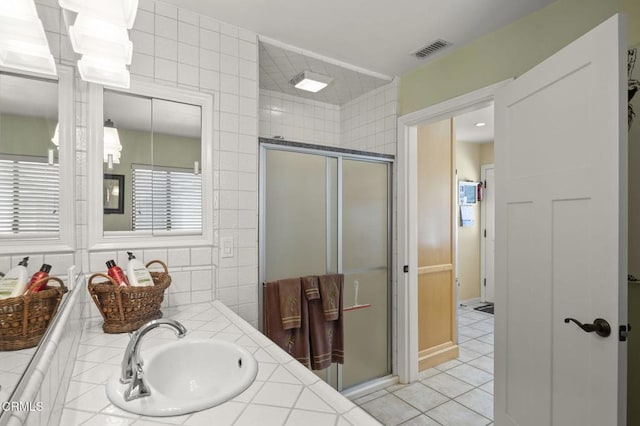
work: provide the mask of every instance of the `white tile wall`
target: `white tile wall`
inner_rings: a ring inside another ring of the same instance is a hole
[[[396,137],[398,79],[388,84],[365,94],[358,98],[343,105],[341,109],[341,146],[345,148],[396,155]]]
[[[135,46],[131,70],[132,78],[211,93],[214,98],[214,240],[210,247],[146,250],[142,253],[144,261],[157,258],[167,261],[174,280],[164,304],[173,305],[218,298],[252,324],[257,324],[257,267],[258,133],[266,138],[279,135],[291,140],[371,151],[395,154],[395,124],[397,99],[397,80],[342,106],[310,101],[276,92],[261,90],[258,104],[257,37],[253,32],[153,0],[141,0],[134,28],[129,32]],[[105,270],[104,262],[113,256],[124,266],[126,261],[125,251],[136,247],[123,247],[113,252],[88,252],[87,247],[87,203],[86,128],[88,84],[76,78],[75,89],[76,143],[76,252],[51,254],[43,251],[31,253],[34,272],[41,260],[52,262],[55,271],[62,273],[72,263],[79,264],[87,273]],[[38,10],[43,20],[56,61],[73,67],[78,58],[71,48],[61,12],[55,0],[36,0]],[[231,258],[220,258],[217,246],[220,237],[232,237],[236,255]],[[19,256],[0,256],[0,271],[17,264]],[[203,284],[202,277],[210,277],[211,283]]]
[[[316,144],[334,146],[340,146],[340,106],[306,99],[268,90],[260,89],[259,108],[260,119],[259,124],[259,133],[261,137],[271,138],[275,136],[281,136],[286,140]]]
[[[159,258],[168,264],[172,280],[164,306],[182,305],[221,298],[236,312],[243,311],[243,319],[257,325],[257,59],[256,34],[161,2],[146,1],[140,3],[140,11],[130,35],[135,47],[131,70],[132,78],[212,93],[214,98],[214,195],[214,244],[208,247],[143,250],[142,257],[145,262]],[[124,247],[120,250],[89,253],[88,271],[105,271],[105,261],[115,257],[121,265],[126,265],[126,250],[133,249]],[[240,265],[256,270],[255,281],[239,283],[237,278],[222,290],[217,289],[218,273],[237,277]],[[218,259],[217,240],[227,235],[234,239],[236,257],[228,259]],[[247,293],[248,288],[254,289],[255,297],[238,297]],[[97,316],[97,310],[91,304],[91,312]]]
[[[310,100],[260,88],[259,111],[259,136],[269,138],[280,136],[287,140],[341,147],[365,151],[396,155],[397,90],[397,79],[388,84],[363,95],[356,99],[340,106]]]

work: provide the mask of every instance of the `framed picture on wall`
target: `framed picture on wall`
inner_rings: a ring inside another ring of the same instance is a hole
[[[124,175],[104,174],[103,185],[103,198],[104,214],[124,214]]]

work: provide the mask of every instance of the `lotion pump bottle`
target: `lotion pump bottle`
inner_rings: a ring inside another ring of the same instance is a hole
[[[5,299],[11,297],[21,296],[25,292],[28,280],[28,273],[27,269],[29,257],[25,257],[19,264],[7,272],[5,276],[0,281],[0,299]]]
[[[143,263],[134,256],[132,252],[127,252],[129,258],[129,262],[127,266],[127,273],[131,286],[151,286],[155,284],[148,270]]]
[[[114,260],[110,260],[105,263],[108,269],[107,275],[111,277],[120,287],[126,286],[130,285],[123,270],[118,266],[116,264]]]

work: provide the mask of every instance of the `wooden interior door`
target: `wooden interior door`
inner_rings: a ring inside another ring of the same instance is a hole
[[[453,121],[450,119],[418,128],[418,306],[419,364],[420,371],[457,357],[458,353],[456,332],[455,237],[455,168],[455,158],[453,130]]]

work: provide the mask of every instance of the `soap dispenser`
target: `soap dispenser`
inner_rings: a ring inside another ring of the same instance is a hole
[[[127,273],[131,286],[151,286],[155,284],[148,270],[143,263],[134,256],[132,252],[127,252],[129,262],[127,266]]]
[[[21,260],[17,266],[8,271],[6,275],[0,279],[0,300],[3,299],[20,296],[25,292],[28,280],[28,273],[27,269],[29,257],[26,257]]]

